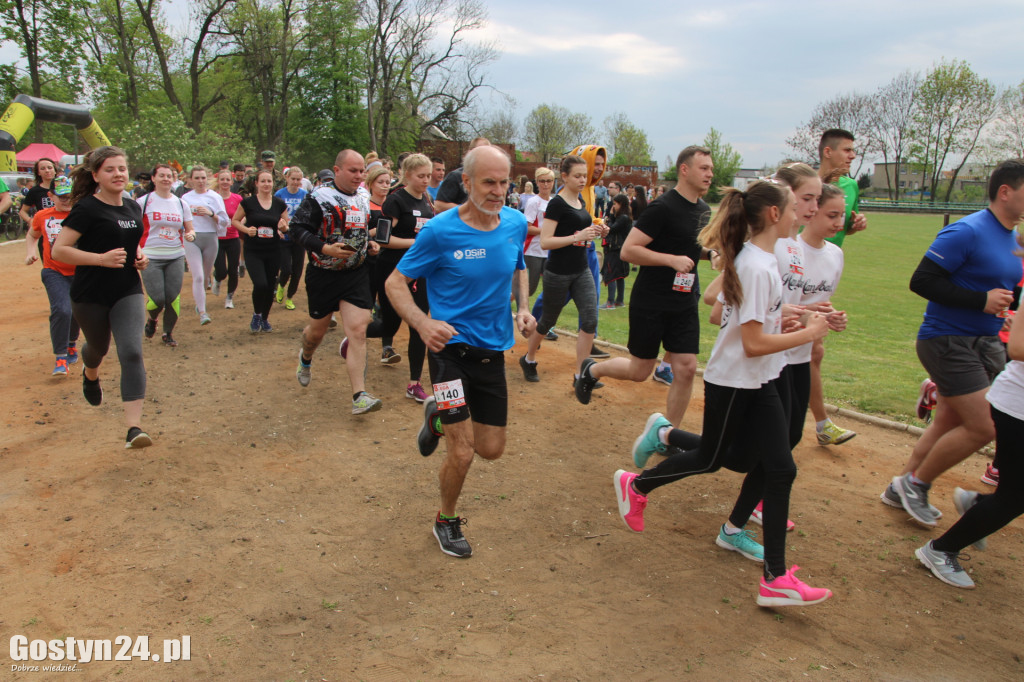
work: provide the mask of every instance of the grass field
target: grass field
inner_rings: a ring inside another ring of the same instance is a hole
[[[905,422],[918,423],[913,411],[920,383],[925,376],[915,353],[914,342],[926,302],[908,289],[910,277],[935,235],[942,226],[942,215],[868,214],[868,230],[845,240],[845,267],[843,277],[833,302],[836,308],[847,310],[850,320],[848,329],[842,333],[829,335],[826,340],[826,358],[823,365],[824,388],[827,402]],[[600,312],[599,337],[625,346],[628,335],[628,308]],[[709,354],[718,328],[706,323],[708,308],[702,308],[701,352],[698,359],[703,367]],[[559,318],[558,327],[576,329],[576,307],[570,302]],[[702,262],[699,269],[701,284],[708,284],[714,275],[707,262]],[[627,281],[627,304],[635,273]],[[602,303],[607,297],[607,288],[602,289]]]

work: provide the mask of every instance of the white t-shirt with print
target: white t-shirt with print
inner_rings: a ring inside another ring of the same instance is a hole
[[[200,194],[193,190],[185,194],[183,198],[190,206],[194,212],[192,217],[194,229],[198,233],[215,233],[220,237],[227,236],[227,228],[231,221],[227,214],[223,198],[216,192],[209,190]],[[200,206],[204,206],[212,212],[213,216],[195,214],[194,210]]]
[[[720,386],[747,389],[756,389],[778,377],[784,364],[784,352],[754,357],[748,357],[742,345],[741,326],[747,322],[756,321],[761,323],[765,334],[781,334],[782,285],[775,256],[748,242],[743,246],[734,263],[742,290],[743,299],[739,307],[727,304],[723,306],[721,325],[704,374],[704,380]]]
[[[529,225],[535,225],[539,227],[543,222],[546,208],[550,199],[543,199],[538,195],[534,195],[526,205],[524,213]],[[524,256],[532,256],[542,258],[548,258],[548,252],[540,247],[540,234],[534,236],[524,253]]]
[[[143,251],[146,256],[154,260],[171,260],[184,256],[183,238],[184,222],[192,220],[191,208],[188,202],[173,195],[166,199],[161,197],[155,191],[138,198],[137,202],[144,212],[144,225],[147,231],[146,240]]]
[[[784,303],[806,305],[830,301],[838,286],[844,265],[843,251],[837,246],[826,241],[822,247],[816,248],[808,244],[801,235],[794,239],[780,239],[776,242],[775,253],[782,282]],[[813,342],[786,351],[786,364],[801,364],[810,362]]]

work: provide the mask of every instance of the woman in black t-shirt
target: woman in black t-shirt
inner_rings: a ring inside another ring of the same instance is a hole
[[[393,336],[401,324],[401,318],[394,309],[386,294],[385,282],[406,252],[413,244],[420,230],[434,214],[433,209],[426,191],[432,171],[432,163],[429,158],[421,154],[413,154],[403,159],[402,170],[405,186],[389,194],[381,209],[383,217],[391,218],[392,226],[390,240],[383,247],[378,257],[375,273],[378,295],[380,299],[381,315],[368,326],[366,334],[367,338],[388,338]],[[428,399],[421,383],[423,366],[426,354],[426,347],[417,331],[409,326],[408,356],[410,380],[405,395],[421,403]],[[409,284],[410,290],[419,308],[427,314],[429,310],[425,280],[421,278]]]
[[[256,194],[243,198],[231,222],[243,237],[244,245],[244,260],[253,284],[252,300],[254,313],[250,325],[251,333],[271,332],[272,328],[267,319],[272,306],[279,265],[280,251],[279,246],[280,234],[288,231],[288,221],[287,206],[284,201],[273,195],[274,185],[274,175],[270,171],[262,170],[257,173],[255,180]]]
[[[135,201],[124,201],[122,193],[128,180],[126,153],[116,147],[108,146],[90,150],[83,163],[72,171],[73,187],[71,198],[73,205],[52,247],[52,256],[62,262],[77,266],[70,292],[73,313],[86,339],[80,353],[83,363],[83,394],[91,406],[102,404],[102,392],[99,382],[99,367],[109,348],[113,336],[121,369],[121,394],[128,431],[125,448],[141,448],[152,444],[152,440],[140,427],[146,383],[142,354],[142,334],[145,321],[144,297],[139,274],[148,264],[148,259],[138,246],[144,230],[141,207]]]
[[[35,185],[29,189],[23,200],[19,215],[24,223],[30,226],[34,214],[39,211],[53,206],[53,201],[49,198],[49,193],[53,186],[53,182],[56,175],[56,162],[48,158],[41,158],[34,164],[33,171],[35,178]]]
[[[527,381],[539,381],[535,357],[541,341],[554,324],[570,296],[579,311],[580,329],[577,341],[577,377],[581,363],[590,356],[597,325],[597,290],[587,262],[587,242],[600,237],[604,230],[595,224],[580,195],[588,180],[587,164],[581,157],[569,155],[563,158],[560,167],[562,188],[547,206],[541,230],[541,247],[549,250],[543,278],[544,299],[543,310],[535,332],[530,336],[528,350],[519,362]]]

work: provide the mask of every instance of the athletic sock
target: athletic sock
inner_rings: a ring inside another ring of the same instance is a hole
[[[667,362],[663,360],[659,365],[658,369],[659,371],[667,368],[670,368],[670,363]]]
[[[910,474],[910,479],[914,484],[924,488],[926,490],[930,489],[931,484],[925,482],[920,479],[913,473]]]
[[[816,422],[816,430],[819,434],[824,430],[825,425],[829,423],[830,419],[827,418],[824,420]]]
[[[457,515],[451,516],[447,516],[444,514],[440,512],[438,512],[438,516],[440,520],[444,521],[448,521],[453,520],[458,518],[458,516]]]
[[[312,358],[307,359],[304,354],[300,354],[300,359],[301,363],[305,366],[311,366]]]
[[[658,439],[662,444],[669,445],[669,440],[668,436],[671,431],[673,427],[669,426],[664,426],[658,429]]]
[[[725,534],[729,536],[740,534],[744,529],[738,528],[729,528],[727,524],[723,524],[722,529]]]
[[[352,400],[354,401],[358,400],[359,396],[366,392],[364,391],[354,392]]]

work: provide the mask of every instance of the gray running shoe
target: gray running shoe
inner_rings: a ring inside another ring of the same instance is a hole
[[[927,544],[915,550],[915,554],[922,564],[926,567],[940,580],[953,586],[965,589],[973,589],[976,585],[959,563],[957,553],[950,553],[937,551],[932,548],[932,543],[930,540]]]
[[[880,496],[882,502],[887,505],[899,509],[903,508],[902,502],[892,483],[890,483]],[[935,516],[936,521],[943,517],[943,512],[934,506],[929,504],[930,509]]]
[[[935,527],[937,520],[928,502],[928,488],[915,484],[911,480],[911,473],[900,476],[894,477],[892,483],[901,501],[903,507],[911,516],[916,521],[928,527]]]
[[[953,500],[955,508],[959,516],[962,516],[977,503],[979,495],[977,492],[965,490],[957,486],[954,491]],[[987,537],[983,537],[972,543],[972,546],[979,551],[983,551],[987,549]]]
[[[357,415],[369,412],[380,410],[383,402],[364,391],[352,402],[352,414]]]
[[[296,374],[297,379],[301,386],[305,387],[309,385],[311,381],[311,365],[304,363],[302,356],[302,352],[300,349],[298,364]]]
[[[463,518],[457,517],[453,519],[443,520],[438,515],[433,528],[433,533],[439,544],[441,551],[450,556],[461,558],[469,558],[472,554],[472,550],[461,529],[461,525],[467,522]]]

